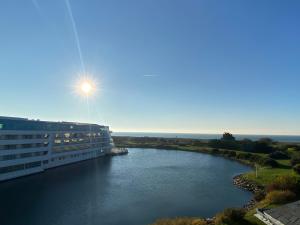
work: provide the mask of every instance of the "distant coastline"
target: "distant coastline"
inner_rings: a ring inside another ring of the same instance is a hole
[[[220,139],[222,136],[222,134],[204,134],[182,133],[162,133],[156,132],[158,133],[146,132],[114,132],[113,131],[112,136],[119,136],[140,137],[151,137],[172,138],[186,138],[203,140],[216,139]],[[238,134],[233,135],[235,136],[237,140],[248,139],[253,140],[251,141],[256,141],[262,138],[266,137],[270,138],[275,141],[282,142],[300,142],[300,135],[256,135]]]

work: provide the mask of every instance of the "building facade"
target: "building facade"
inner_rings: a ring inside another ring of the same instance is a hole
[[[47,169],[97,157],[103,156],[110,152],[113,146],[113,141],[110,134],[109,127],[95,124],[90,124],[67,122],[52,122],[9,117],[0,117],[0,181],[6,180],[43,171]]]

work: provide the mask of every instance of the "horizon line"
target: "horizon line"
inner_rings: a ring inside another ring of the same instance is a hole
[[[221,135],[225,133],[226,132],[218,133],[213,133],[215,132],[209,133],[205,133],[199,132],[201,133],[195,132],[171,132],[165,131],[167,132],[161,131],[112,131],[112,133],[146,133],[157,134],[155,133],[162,134],[185,134],[202,135]],[[258,134],[250,133],[236,133],[227,131],[225,131],[234,135],[241,135],[258,136],[299,136],[300,138],[300,134],[276,134],[256,133]]]

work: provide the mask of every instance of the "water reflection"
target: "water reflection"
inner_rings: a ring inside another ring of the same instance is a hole
[[[50,170],[43,173],[0,184],[0,211],[1,225],[18,225],[22,224],[39,225],[80,225],[84,224],[93,225],[139,225],[148,224],[161,217],[190,216],[200,216],[209,217],[226,207],[240,206],[250,199],[251,194],[232,186],[232,176],[237,173],[241,173],[251,169],[236,162],[204,154],[186,152],[159,150],[130,149],[129,154],[124,156],[100,158]]]

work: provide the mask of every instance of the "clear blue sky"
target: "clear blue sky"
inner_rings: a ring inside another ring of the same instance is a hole
[[[82,68],[70,17],[64,0],[3,0],[0,4],[0,111],[1,115],[44,119],[45,120],[87,121],[110,125],[113,131],[146,131],[220,133],[226,130],[234,133],[269,134],[300,134],[300,12],[300,1],[254,0],[179,0],[70,0],[82,50],[82,55],[86,70],[98,83],[98,93],[90,101],[90,114],[85,101],[73,93],[72,87]]]

